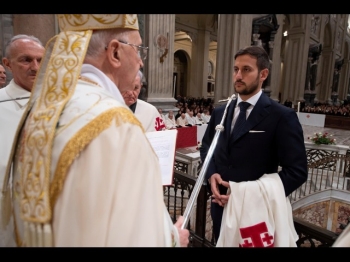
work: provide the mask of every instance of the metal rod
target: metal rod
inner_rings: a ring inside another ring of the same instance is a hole
[[[29,96],[27,97],[20,97],[11,99],[1,100],[0,103],[10,101],[19,100],[31,98]]]
[[[184,219],[183,223],[181,227],[182,229],[186,228],[195,202],[198,196],[199,192],[204,180],[205,174],[214,151],[220,134],[224,129],[223,123],[225,119],[227,112],[228,107],[231,102],[235,96],[235,94],[233,94],[229,99],[227,104],[222,118],[220,124],[216,126],[216,132],[205,159],[202,167],[195,184],[188,202],[187,204],[183,215]]]

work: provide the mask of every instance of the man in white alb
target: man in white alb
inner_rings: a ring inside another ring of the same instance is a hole
[[[138,98],[140,91],[142,87],[142,79],[144,78],[143,73],[139,70],[135,79],[132,85],[133,86],[132,90],[126,90],[121,93],[123,97],[126,105],[132,110],[141,123],[146,132],[161,131],[165,130],[165,124],[159,112],[156,107],[149,103]]]
[[[14,138],[18,124],[27,105],[35,78],[43,55],[45,50],[40,40],[36,37],[22,34],[13,36],[5,48],[5,56],[2,60],[4,65],[12,74],[13,78],[8,85],[0,89],[0,157],[0,188],[2,188],[2,184]]]
[[[26,247],[42,246],[67,247],[159,247],[188,246],[189,231],[181,228],[183,220],[181,216],[174,225],[164,203],[161,173],[158,158],[145,135],[140,122],[125,104],[120,92],[130,87],[147,54],[147,47],[142,46],[142,40],[140,36],[137,15],[115,14],[64,14],[57,17],[61,32],[47,44],[45,52],[29,104],[31,108],[30,114],[23,120],[23,128],[18,139],[13,162],[15,168],[11,178],[7,172],[4,183],[3,197],[5,201],[10,197],[12,205],[3,205],[2,214],[6,219],[9,215],[14,217],[16,231],[13,231],[17,246]],[[12,194],[8,194],[12,188]]]

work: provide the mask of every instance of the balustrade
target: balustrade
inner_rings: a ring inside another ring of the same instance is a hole
[[[310,142],[305,142],[308,161],[308,170],[309,176],[307,181],[298,189],[289,196],[291,201],[292,205],[313,194],[325,191],[337,190],[350,195],[350,178],[349,165],[350,161],[349,146],[339,145],[316,145]],[[165,202],[174,222],[185,211],[186,205],[196,181],[197,176],[200,171],[201,165],[199,154],[193,147],[190,151],[182,151],[176,154],[174,173],[174,181],[173,185],[165,187],[164,194]],[[210,214],[210,194],[205,183],[203,183],[187,227],[190,231],[190,247],[215,247],[215,243],[212,232],[212,226]],[[294,217],[294,224],[299,237],[297,244],[298,247],[330,247],[335,241],[337,234],[296,217]]]

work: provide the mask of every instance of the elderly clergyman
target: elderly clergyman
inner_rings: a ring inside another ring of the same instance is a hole
[[[61,32],[48,43],[28,106],[28,116],[20,121],[23,128],[17,130],[19,136],[13,148],[13,157],[14,170],[13,175],[7,170],[3,191],[4,203],[2,212],[4,225],[8,224],[13,213],[16,231],[11,232],[17,246],[31,247],[36,246],[103,247],[159,247],[188,246],[189,231],[181,228],[183,220],[181,216],[174,226],[164,203],[161,173],[157,156],[147,139],[139,121],[125,104],[120,92],[121,87],[130,87],[146,56],[147,47],[143,47],[139,32],[137,15],[111,14],[107,15],[79,14],[71,15],[57,15]]]

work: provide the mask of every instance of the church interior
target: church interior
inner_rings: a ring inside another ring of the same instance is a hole
[[[293,108],[297,109],[298,102],[308,106],[323,104],[334,106],[347,105],[350,99],[350,16],[346,14],[139,14],[140,32],[144,46],[149,46],[149,55],[144,65],[143,71],[147,81],[146,101],[165,111],[174,110],[177,96],[188,97],[211,98],[216,105],[233,94],[233,56],[238,49],[251,45],[263,46],[271,58],[272,66],[269,76],[263,87],[263,92],[279,103],[290,101]],[[350,220],[350,187],[346,190],[342,190],[341,194],[335,193],[328,197],[316,195],[293,205],[293,214],[330,231],[337,232],[346,219]],[[14,35],[22,33],[36,35],[44,44],[59,31],[54,14],[0,14],[0,61],[4,55],[6,42]],[[348,130],[337,122],[331,129],[313,128],[304,125],[305,140],[314,132],[325,130],[336,133],[339,137],[339,143],[349,146],[350,124]],[[7,81],[11,80],[10,72]],[[350,116],[343,116],[344,120]]]

